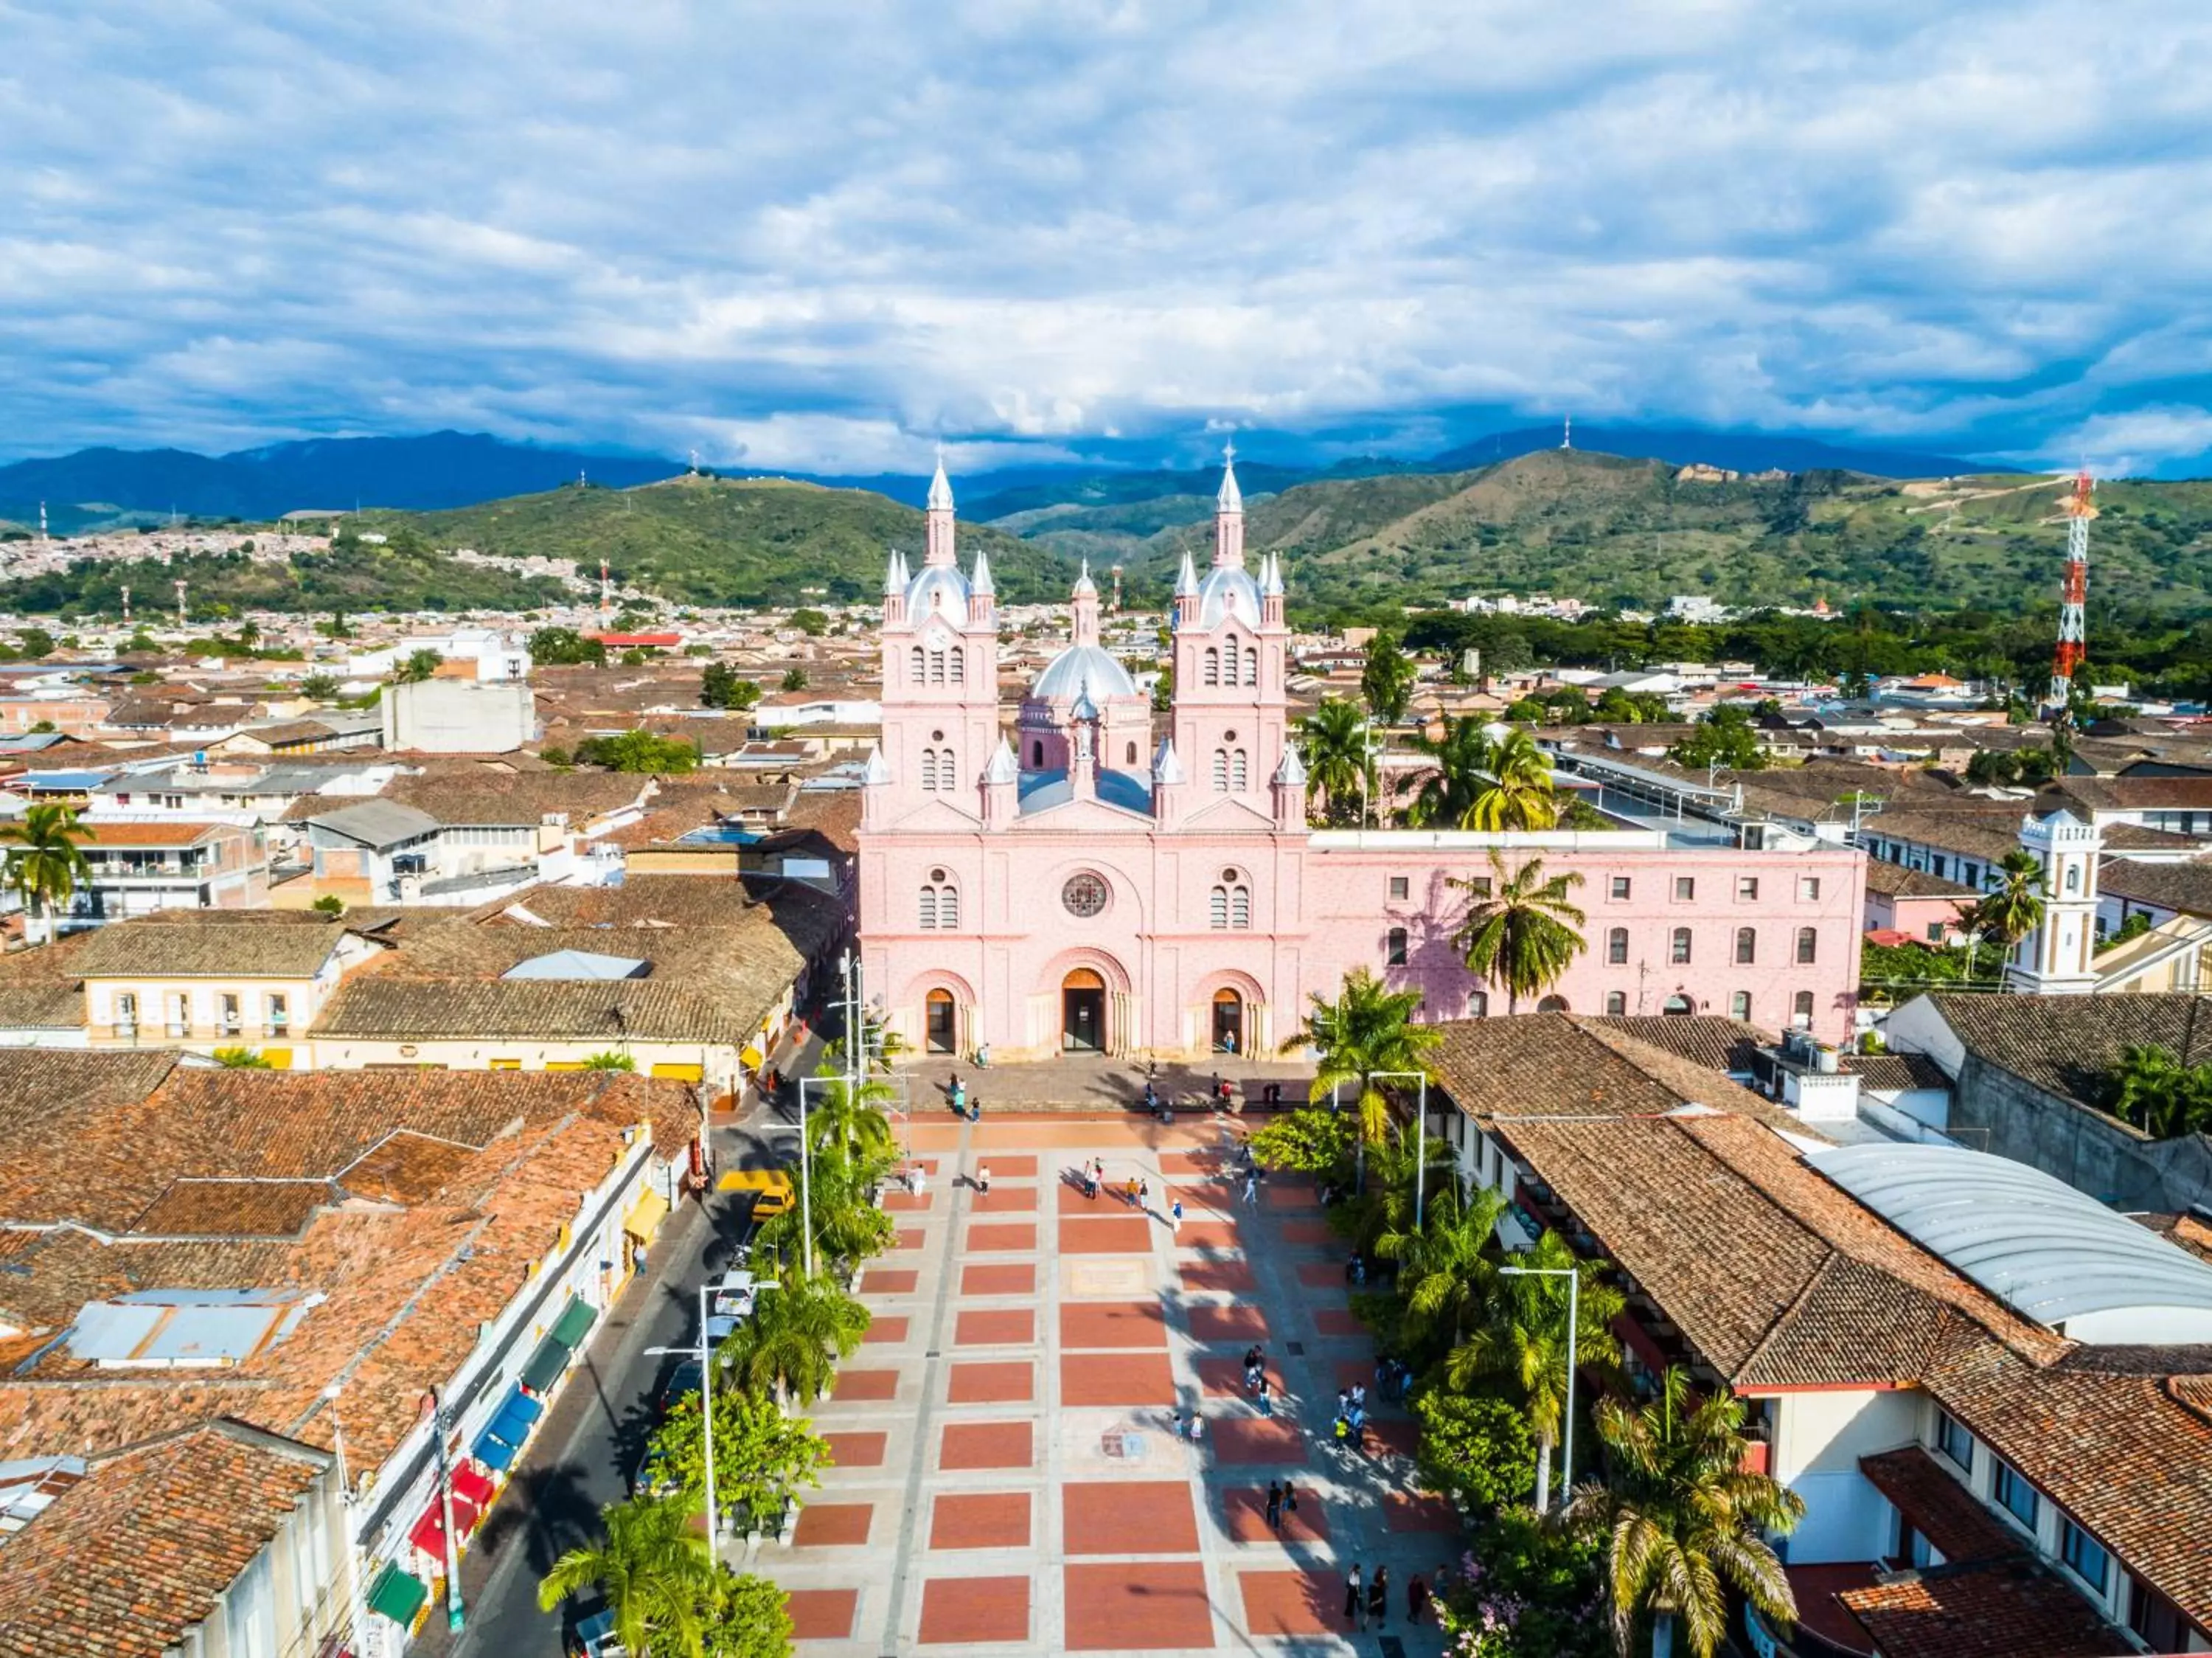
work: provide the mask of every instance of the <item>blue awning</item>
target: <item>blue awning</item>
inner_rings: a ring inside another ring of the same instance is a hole
[[[522,1393],[518,1386],[496,1412],[489,1425],[489,1431],[511,1445],[520,1447],[533,1424],[542,1415],[544,1408],[540,1401]]]
[[[489,1430],[478,1436],[472,1448],[471,1456],[495,1472],[502,1472],[508,1469],[517,1454],[515,1448]]]

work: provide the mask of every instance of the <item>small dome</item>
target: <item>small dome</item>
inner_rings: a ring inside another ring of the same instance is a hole
[[[1200,628],[1210,630],[1231,615],[1255,630],[1261,623],[1262,609],[1260,591],[1250,576],[1243,569],[1224,566],[1213,569],[1206,576],[1200,588]]]
[[[1092,702],[1102,704],[1115,698],[1133,698],[1139,694],[1126,669],[1108,650],[1096,645],[1075,645],[1062,650],[1041,673],[1030,689],[1030,698],[1046,701],[1071,700],[1087,694]]]
[[[908,588],[906,598],[907,616],[913,622],[919,623],[936,609],[957,623],[965,623],[969,613],[970,587],[967,577],[954,565],[926,566]]]

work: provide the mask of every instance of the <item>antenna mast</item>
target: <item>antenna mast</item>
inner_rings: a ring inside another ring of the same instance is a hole
[[[2085,612],[2089,521],[2098,515],[2092,501],[2093,480],[2085,467],[2077,472],[2073,493],[2063,509],[2068,519],[2068,543],[2050,699],[2052,709],[2062,713],[2069,704],[2073,678],[2087,655]]]
[[[1563,417],[1563,436],[1559,448],[1564,451],[1571,450],[1571,415]]]
[[[131,621],[131,588],[126,584],[121,587],[122,620],[125,626],[129,627]]]

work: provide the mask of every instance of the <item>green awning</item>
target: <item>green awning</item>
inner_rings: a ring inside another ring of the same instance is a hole
[[[534,1393],[544,1394],[565,1370],[572,1356],[572,1350],[553,1335],[549,1334],[540,1343],[522,1370],[519,1381]]]
[[[410,1627],[428,1596],[427,1585],[391,1562],[379,1574],[368,1593],[367,1604],[370,1611],[380,1613],[404,1627]]]
[[[572,1296],[550,1332],[554,1338],[573,1350],[580,1347],[596,1319],[598,1312],[581,1298]]]

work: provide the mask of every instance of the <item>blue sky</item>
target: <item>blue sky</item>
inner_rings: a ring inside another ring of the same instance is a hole
[[[2194,471],[2212,438],[2212,9],[2183,0],[1294,0],[1175,5],[1079,0],[686,4],[666,0],[0,0],[0,454],[51,454],[93,442],[224,448],[301,436],[466,429],[816,471],[915,470],[940,438],[963,469],[1119,447],[1191,457],[1230,428],[1309,436],[1309,452],[1432,450],[1477,430],[1558,417],[1767,430],[2130,471]]]

